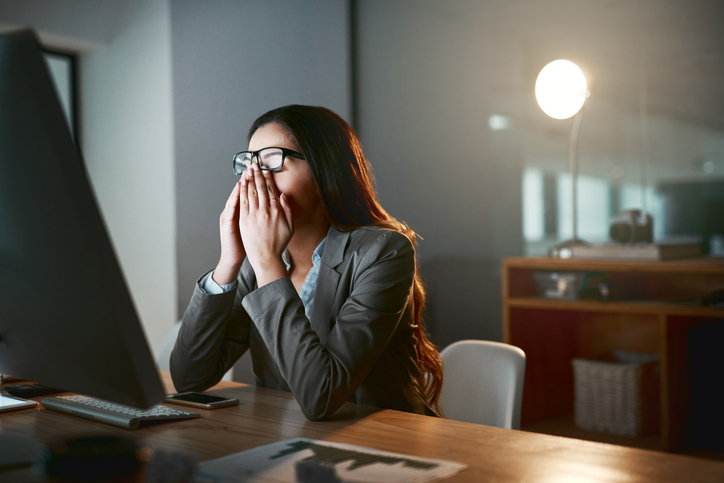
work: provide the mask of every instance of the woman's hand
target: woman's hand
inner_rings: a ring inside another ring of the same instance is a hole
[[[282,258],[282,254],[294,234],[291,209],[284,195],[279,193],[271,173],[267,170],[261,170],[257,164],[253,164],[242,176],[239,209],[239,225],[244,248],[255,273],[259,287],[288,275]]]
[[[246,255],[245,249],[242,241],[239,224],[239,211],[241,187],[241,180],[235,184],[235,186],[220,216],[219,224],[220,228],[221,252],[221,256],[218,264],[213,274],[213,279],[217,284],[222,285],[232,283],[236,278]]]

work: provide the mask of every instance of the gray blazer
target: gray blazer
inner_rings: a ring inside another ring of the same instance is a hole
[[[252,267],[245,261],[239,274],[237,291],[214,295],[205,293],[198,282],[183,321],[170,361],[171,374],[177,391],[202,391],[216,384],[248,348],[251,352],[253,369],[258,385],[292,392],[309,420],[323,419],[333,413],[346,401],[367,405],[436,416],[424,397],[419,382],[420,371],[417,358],[412,288],[414,272],[414,249],[407,237],[396,231],[375,227],[363,227],[346,233],[331,227],[327,235],[314,296],[311,320],[306,317],[302,302],[289,278],[283,278],[258,289]]]

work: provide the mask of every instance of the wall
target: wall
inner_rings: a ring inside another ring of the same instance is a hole
[[[418,250],[429,297],[427,316],[430,331],[435,342],[442,346],[460,338],[500,339],[502,335],[500,311],[500,260],[504,257],[522,254],[520,174],[522,156],[515,148],[506,132],[492,132],[487,128],[488,115],[503,107],[508,111],[516,108],[503,96],[496,96],[497,76],[516,68],[517,57],[508,58],[499,53],[508,45],[503,37],[492,45],[484,32],[472,28],[452,9],[426,7],[427,2],[369,0],[358,3],[360,136],[367,156],[373,165],[381,202],[392,215],[406,222],[422,237]],[[516,88],[514,76],[509,89]]]
[[[606,186],[655,186],[663,180],[681,177],[703,179],[724,175],[724,38],[724,8],[721,3],[704,1],[687,2],[571,0],[520,1],[474,0],[360,0],[357,4],[359,136],[374,167],[380,199],[388,210],[423,236],[418,248],[429,293],[428,322],[433,339],[441,346],[462,338],[501,339],[500,261],[505,257],[525,254],[531,248],[522,236],[522,172],[531,166],[551,175],[568,172],[568,145],[572,122],[550,119],[538,108],[533,91],[539,69],[552,60],[565,58],[578,62],[588,77],[591,96],[587,102],[579,142],[580,175],[598,178]],[[492,114],[505,115],[509,121],[509,129],[493,131],[487,123]],[[564,237],[556,234],[537,243],[542,253]],[[578,196],[595,207],[600,201],[592,193],[581,189]],[[608,219],[594,221],[606,235]],[[540,202],[540,212],[557,210]]]
[[[172,25],[176,183],[179,316],[183,313],[198,278],[216,265],[220,252],[218,233],[218,218],[237,179],[230,168],[233,154],[247,149],[246,134],[254,119],[270,109],[292,103],[325,105],[350,121],[348,3],[335,0],[296,1],[290,0],[269,2],[261,0],[240,2],[179,0],[172,3]]]
[[[169,2],[137,2],[126,23],[110,41],[82,58],[80,74],[82,92],[80,117],[84,153],[90,174],[148,338],[153,350],[157,349],[175,320],[176,240],[176,209],[175,205],[172,85]]]

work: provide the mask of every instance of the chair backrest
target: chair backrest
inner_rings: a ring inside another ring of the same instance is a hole
[[[168,370],[170,369],[170,357],[180,330],[182,322],[177,320],[165,336],[158,350],[155,355],[156,365],[159,369]],[[233,366],[222,378],[224,380],[232,380],[234,372]],[[248,382],[248,378],[242,381],[252,384],[255,381]]]
[[[462,340],[454,343],[444,348],[440,353],[443,363],[444,381],[440,398],[440,406],[446,418],[512,429],[519,429],[526,359],[524,352],[519,348],[505,343],[477,340]]]
[[[171,328],[164,338],[156,353],[156,364],[159,369],[168,370],[170,365],[170,357],[176,341],[182,323],[178,320]]]

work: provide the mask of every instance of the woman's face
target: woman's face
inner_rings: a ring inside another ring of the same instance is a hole
[[[302,159],[287,156],[281,168],[272,172],[273,178],[280,193],[284,193],[289,203],[296,224],[303,222],[306,217],[310,218],[324,212],[320,196],[310,169],[306,161]],[[254,133],[249,142],[248,151],[256,151],[269,147],[280,147],[290,149],[299,152],[299,148],[289,133],[280,125],[276,123],[271,123],[262,126]]]

